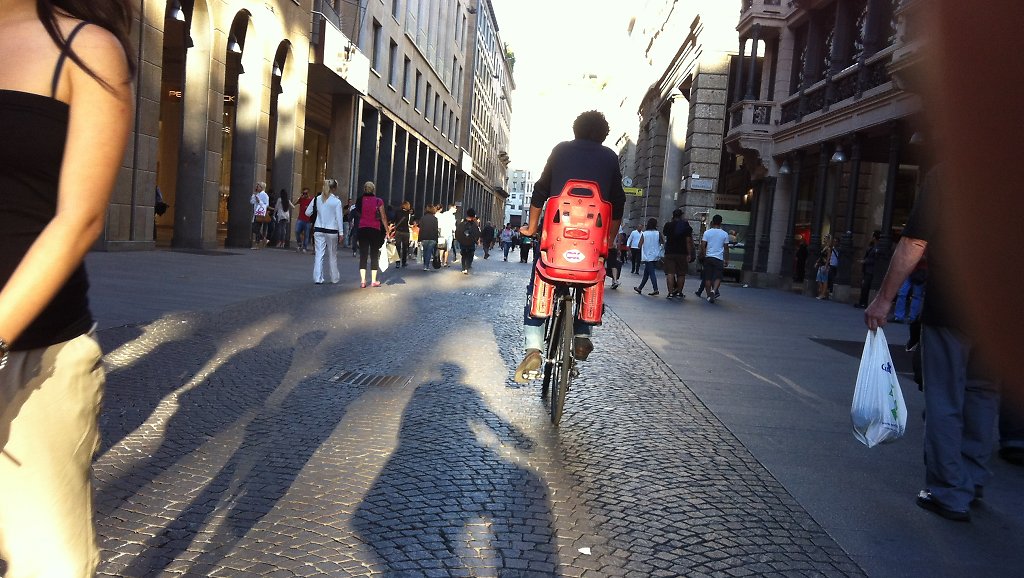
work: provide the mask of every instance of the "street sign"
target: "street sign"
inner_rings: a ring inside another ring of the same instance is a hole
[[[625,187],[632,187],[633,182],[631,178],[627,176],[622,178],[622,186]]]
[[[643,188],[633,187],[623,187],[625,194],[629,195],[638,196],[642,197],[644,192]]]

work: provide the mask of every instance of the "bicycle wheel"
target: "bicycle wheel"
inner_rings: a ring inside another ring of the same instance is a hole
[[[561,418],[568,389],[572,362],[572,351],[574,335],[573,324],[573,300],[571,296],[565,296],[560,301],[561,314],[552,339],[552,347],[556,349],[555,361],[554,365],[557,371],[552,384],[550,407],[552,424],[558,425]]]

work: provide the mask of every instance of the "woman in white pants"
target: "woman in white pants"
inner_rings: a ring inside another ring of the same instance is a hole
[[[331,283],[336,285],[340,280],[340,274],[337,261],[337,249],[339,242],[339,233],[343,222],[341,201],[336,195],[338,183],[335,179],[327,179],[323,191],[306,209],[306,215],[310,217],[316,216],[312,219],[315,254],[313,269],[313,276],[315,284],[322,284],[324,280],[324,268],[325,264],[329,266]]]

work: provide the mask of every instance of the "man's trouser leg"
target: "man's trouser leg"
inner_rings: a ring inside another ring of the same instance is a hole
[[[925,402],[925,439],[926,487],[941,505],[957,511],[967,511],[974,496],[974,487],[986,485],[991,475],[987,467],[992,450],[994,430],[998,409],[998,390],[995,383],[985,378],[972,345],[962,334],[953,329],[924,325],[922,329],[921,347]]]

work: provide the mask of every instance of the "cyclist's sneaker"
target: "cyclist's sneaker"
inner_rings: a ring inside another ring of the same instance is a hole
[[[514,379],[517,383],[525,383],[540,378],[540,369],[542,362],[540,350],[534,349],[528,349],[525,356],[516,368]]]
[[[577,360],[582,361],[586,361],[590,353],[593,351],[594,347],[591,340],[586,337],[576,336],[574,342],[574,355]]]

